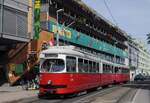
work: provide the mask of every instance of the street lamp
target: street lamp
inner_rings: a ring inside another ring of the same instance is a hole
[[[59,46],[59,35],[58,31],[59,27],[59,23],[58,19],[59,21],[59,16],[58,16],[60,12],[63,12],[64,10],[65,9],[60,9],[56,11],[56,17],[57,15],[56,20],[57,20],[56,23],[57,21],[56,27],[57,25],[57,35],[56,40],[57,38],[56,42],[57,40],[57,46]]]
[[[0,0],[0,33],[4,32],[3,31],[3,12],[4,4],[4,0]]]

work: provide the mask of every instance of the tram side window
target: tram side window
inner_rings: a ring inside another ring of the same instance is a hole
[[[115,73],[121,73],[121,68],[117,67],[115,67]]]
[[[92,67],[92,61],[89,61],[89,71],[91,74],[93,67],[92,69],[93,65]]]
[[[109,65],[107,66],[109,73],[112,73],[112,69],[113,71],[112,66]]]
[[[83,59],[79,58],[78,61],[78,66],[79,72],[84,73],[84,66]]]
[[[103,64],[103,73],[107,73],[107,68],[105,64]]]
[[[119,67],[119,73],[123,72],[122,71],[121,67]]]
[[[84,72],[88,72],[88,60],[84,60],[84,69],[83,67],[84,71]]]
[[[106,73],[112,73],[112,69],[110,65],[104,64],[103,65],[103,72]]]
[[[112,73],[114,73],[114,66],[111,66],[112,70]]]
[[[115,67],[115,73],[118,73],[119,71],[118,67]]]
[[[123,68],[122,69],[122,73],[129,73],[129,69]]]
[[[126,70],[127,75],[130,71],[129,69],[126,69]]]
[[[93,66],[92,71],[94,73],[96,73],[96,62],[93,62]]]
[[[67,56],[66,59],[66,64],[67,72],[76,72],[76,58],[75,57]]]
[[[95,63],[97,64],[96,67],[96,73],[99,73],[99,63]]]

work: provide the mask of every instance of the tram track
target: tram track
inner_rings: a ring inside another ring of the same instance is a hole
[[[138,89],[136,88],[129,87],[124,85],[116,85],[118,86],[113,86],[108,88],[102,89],[95,91],[90,92],[86,94],[82,93],[84,94],[80,93],[83,95],[79,95],[74,97],[61,98],[57,97],[52,98],[54,97],[49,98],[41,99],[40,99],[36,97],[34,98],[29,99],[31,100],[24,100],[16,102],[14,103],[132,103],[132,101]]]
[[[73,97],[63,98],[63,99],[56,97],[53,98],[53,97],[45,99],[40,99],[36,97],[29,100],[14,102],[17,103],[136,103],[137,101],[137,97],[139,101],[140,97],[141,99],[142,97],[143,96],[139,97],[139,95],[142,91],[143,94],[143,91],[150,90],[149,87],[150,86],[146,83],[142,85],[143,84],[138,84],[134,83],[136,84],[127,84],[114,86],[96,91],[90,92],[84,95],[77,96]],[[149,93],[147,92],[146,92],[147,94]],[[142,102],[137,102],[140,103]],[[149,102],[145,102],[148,103],[149,103]],[[148,101],[148,99],[146,100]]]

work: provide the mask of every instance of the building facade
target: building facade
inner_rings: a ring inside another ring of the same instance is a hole
[[[128,36],[128,52],[129,56],[128,54],[129,61],[130,73],[130,78],[132,81],[137,73],[137,71],[139,67],[138,62],[139,64],[139,52],[138,43],[135,42],[135,39],[130,36]]]
[[[139,45],[138,44],[139,52],[139,58],[138,67],[139,65],[137,72],[140,73],[144,74],[145,75],[149,75],[150,73],[150,55],[145,46],[143,42],[139,41],[137,41]]]
[[[149,75],[150,73],[150,53],[148,52],[144,43],[136,39],[131,37],[132,36],[128,36],[128,55],[129,53],[128,57],[129,59],[130,75],[130,79],[133,80],[135,75],[139,74],[140,73],[144,75]]]

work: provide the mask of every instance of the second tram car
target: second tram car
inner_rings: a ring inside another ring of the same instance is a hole
[[[110,84],[116,83],[120,83],[129,81],[129,70],[127,66],[123,65],[116,64],[103,60],[99,57],[98,56],[91,53],[88,53],[81,50],[77,49],[76,50],[74,46],[60,46],[56,47],[52,47],[49,49],[43,51],[40,55],[40,80],[39,87],[40,85],[39,93],[39,97],[40,95],[49,94],[66,94],[75,93],[89,89],[102,86],[106,86]]]

